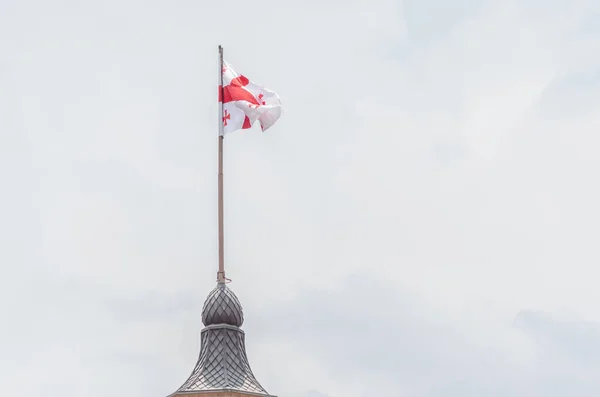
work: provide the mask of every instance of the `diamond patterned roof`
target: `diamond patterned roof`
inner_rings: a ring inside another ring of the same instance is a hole
[[[263,388],[253,375],[245,350],[245,334],[239,327],[243,322],[243,315],[241,305],[234,293],[223,284],[218,284],[216,288],[209,294],[204,305],[202,317],[203,321],[206,326],[201,333],[201,347],[199,357],[192,373],[185,382],[172,396],[189,393],[208,392],[223,390],[234,391],[250,394],[269,396],[268,392]]]
[[[205,326],[217,324],[226,324],[240,327],[243,323],[243,312],[242,307],[236,295],[223,283],[219,283],[209,294],[204,304],[202,315],[202,320]]]

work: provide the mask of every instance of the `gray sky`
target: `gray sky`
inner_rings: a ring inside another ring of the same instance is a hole
[[[214,283],[216,267],[216,115],[217,44],[224,45],[226,59],[242,73],[280,93],[286,114],[264,135],[257,128],[226,137],[226,262],[231,285],[245,307],[248,354],[256,376],[269,392],[284,397],[359,397],[376,394],[419,397],[512,396],[534,397],[597,396],[600,389],[600,291],[598,287],[600,190],[597,180],[600,119],[600,2],[582,0],[478,1],[408,0],[261,2],[152,1],[130,0],[78,1],[4,0],[0,1],[0,266],[0,386],[2,395],[37,396],[164,396],[175,390],[191,371],[198,355],[201,305]]]

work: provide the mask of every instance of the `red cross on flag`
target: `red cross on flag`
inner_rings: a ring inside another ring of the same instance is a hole
[[[223,86],[219,88],[219,102],[222,102],[222,120],[221,135],[242,129],[247,129],[251,128],[255,121],[259,121],[262,131],[265,131],[273,125],[279,118],[282,112],[282,107],[280,99],[276,93],[251,81],[246,77],[235,72],[230,65],[223,60],[222,73]]]

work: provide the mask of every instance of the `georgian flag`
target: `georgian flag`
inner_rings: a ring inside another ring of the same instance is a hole
[[[267,88],[254,83],[244,76],[239,74],[232,69],[230,65],[223,61],[222,73],[223,81],[223,86],[219,88],[219,102],[222,102],[222,125],[221,134],[223,135],[241,129],[247,129],[251,128],[255,121],[259,121],[262,131],[265,131],[273,125],[279,118],[282,112],[282,107],[281,102],[277,94]]]

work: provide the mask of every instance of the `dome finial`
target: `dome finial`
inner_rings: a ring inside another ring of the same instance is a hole
[[[225,324],[240,327],[243,323],[243,312],[242,307],[236,295],[226,286],[225,281],[218,283],[216,287],[210,292],[204,304],[202,315],[202,321],[205,326],[221,324]]]

